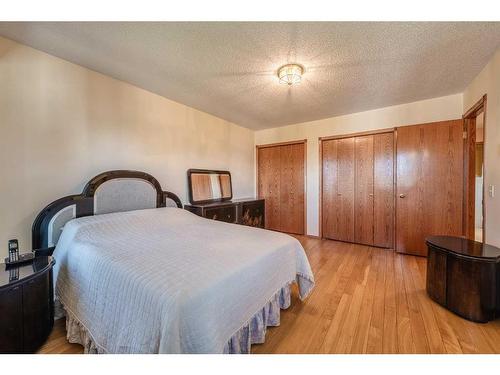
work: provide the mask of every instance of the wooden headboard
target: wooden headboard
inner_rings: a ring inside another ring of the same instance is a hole
[[[115,170],[102,173],[91,179],[86,185],[81,194],[63,197],[49,204],[37,216],[32,227],[32,248],[37,249],[55,247],[65,223],[74,218],[116,212],[172,206],[182,208],[182,204],[178,196],[170,192],[163,191],[159,182],[152,176],[144,172],[125,170]]]

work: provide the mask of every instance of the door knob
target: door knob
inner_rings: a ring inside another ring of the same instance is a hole
[[[404,194],[400,194],[399,196],[400,198],[404,198],[407,196]]]

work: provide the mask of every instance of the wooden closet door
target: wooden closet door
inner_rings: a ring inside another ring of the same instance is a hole
[[[280,151],[280,147],[267,147],[258,149],[258,188],[259,198],[265,198],[265,224],[267,229],[278,230],[281,228],[280,221],[280,179],[281,181],[280,164],[281,158]]]
[[[355,183],[354,204],[355,242],[368,245],[373,245],[374,229],[373,215],[374,213],[374,144],[372,134],[365,136],[360,136],[355,138]]]
[[[397,128],[397,168],[396,247],[398,252],[427,256],[427,249],[425,243],[425,237],[432,235],[461,235],[462,229],[463,181],[463,153],[462,120],[453,120],[427,124]]]
[[[304,209],[305,211],[304,190],[305,179],[304,170],[304,157],[305,147],[304,143],[293,144],[280,146],[280,203],[280,230],[289,233],[304,234]]]
[[[346,138],[344,139],[339,139],[337,148],[338,174],[337,184],[338,188],[338,207],[337,207],[339,219],[338,224],[338,232],[335,238],[342,241],[354,242],[354,180],[355,176],[354,165],[354,138]]]
[[[374,142],[374,211],[373,219],[374,223],[374,237],[373,244],[380,247],[393,248],[394,244],[393,238],[394,236],[394,133],[388,133],[378,134],[373,136]]]
[[[340,216],[340,212],[338,208],[340,205],[340,196],[338,188],[338,140],[326,140],[321,142],[322,162],[322,220],[322,236],[325,238],[334,239],[338,239]]]

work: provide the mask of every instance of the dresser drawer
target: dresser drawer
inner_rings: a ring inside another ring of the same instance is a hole
[[[236,206],[228,206],[226,207],[219,207],[209,208],[205,209],[204,216],[205,218],[231,223],[235,223],[236,219]]]
[[[241,203],[241,210],[239,222],[244,225],[257,227],[264,228],[265,226],[265,208],[264,201],[263,200],[259,201]]]
[[[239,199],[235,201],[227,201],[216,203],[189,205],[184,206],[185,209],[199,216],[214,220],[263,228],[265,227],[265,199]]]

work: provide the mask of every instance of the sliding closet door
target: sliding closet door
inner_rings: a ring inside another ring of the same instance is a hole
[[[393,237],[394,239],[394,133],[389,133],[377,134],[373,136],[374,144],[374,200],[373,205],[374,217],[374,235],[373,244],[380,247],[393,248],[394,244]]]
[[[463,173],[463,153],[462,120],[453,120],[427,124],[397,128],[397,202],[396,215],[397,229],[396,248],[398,252],[427,256],[427,249],[425,243],[425,237],[432,235],[462,235]]]
[[[338,149],[338,187],[340,196],[339,213],[339,228],[338,239],[344,241],[354,242],[354,156],[354,138],[348,138],[339,140]]]
[[[335,139],[324,139],[321,143],[322,173],[322,236],[325,238],[389,248],[393,247],[394,214],[394,136],[392,132],[366,135]]]
[[[374,220],[373,216],[374,212],[374,150],[373,135],[355,137],[355,183],[354,206],[355,238],[355,242],[368,245],[373,245],[374,227]]]
[[[340,207],[340,194],[338,188],[338,140],[327,140],[321,142],[322,162],[322,216],[322,234],[324,238],[335,239],[339,239],[339,224],[341,220],[340,211],[337,207]]]
[[[265,224],[267,229],[280,230],[280,179],[281,181],[280,167],[281,155],[279,147],[268,147],[258,149],[258,186],[259,198],[265,198]]]
[[[258,192],[259,198],[264,198],[266,207],[266,229],[281,231],[290,233],[305,234],[305,142],[272,146],[258,146]]]
[[[305,208],[304,186],[305,182],[304,177],[304,142],[295,144],[280,146],[280,170],[281,174],[280,183],[280,230],[289,233],[304,234],[304,212]]]
[[[355,166],[355,138],[352,137],[339,139],[325,140],[321,141],[322,153],[322,235],[325,238],[349,242],[355,242],[355,177],[356,173]]]

